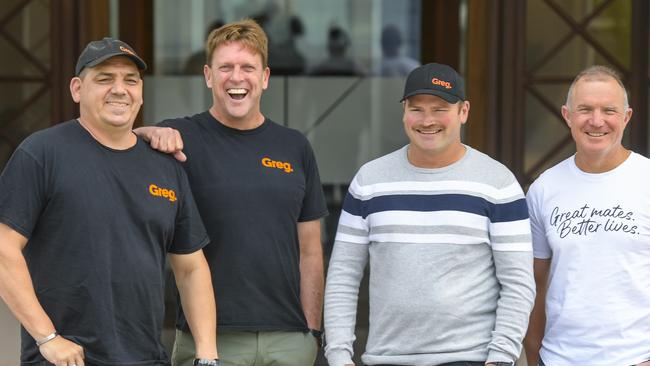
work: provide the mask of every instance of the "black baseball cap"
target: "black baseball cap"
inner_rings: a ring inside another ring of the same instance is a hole
[[[75,75],[78,76],[85,67],[93,67],[112,57],[119,56],[125,56],[131,59],[136,65],[140,71],[146,70],[147,66],[145,62],[137,55],[131,46],[124,42],[110,37],[106,37],[101,40],[92,41],[87,45],[79,57],[75,69]]]
[[[437,96],[452,104],[465,100],[464,81],[462,77],[451,67],[447,65],[435,63],[431,63],[421,66],[411,71],[408,76],[405,85],[403,97],[400,101],[403,101],[409,97],[419,94],[428,94]]]

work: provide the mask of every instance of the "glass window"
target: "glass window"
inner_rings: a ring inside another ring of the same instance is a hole
[[[270,65],[274,75],[322,74],[328,70],[335,75],[338,69],[345,75],[383,75],[394,76],[408,73],[408,67],[419,64],[420,26],[420,1],[367,1],[333,0],[326,2],[313,0],[291,1],[257,0],[208,1],[204,0],[181,3],[169,0],[157,0],[154,4],[155,19],[154,40],[156,74],[162,75],[202,74],[204,41],[209,31],[227,22],[249,17],[258,21],[266,31],[269,38]]]

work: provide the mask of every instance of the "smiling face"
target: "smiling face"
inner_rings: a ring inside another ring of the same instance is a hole
[[[204,66],[204,74],[207,87],[212,89],[213,105],[210,111],[219,121],[230,127],[243,130],[255,128],[263,122],[264,118],[260,110],[261,94],[268,86],[270,71],[268,67],[263,67],[261,55],[252,51],[236,40],[219,45],[214,51],[212,56],[211,65]]]
[[[461,127],[467,120],[470,106],[468,101],[461,101],[455,104],[451,104],[439,97],[426,94],[419,94],[407,98],[404,103],[404,112],[403,119],[405,131],[410,141],[408,157],[410,162],[415,166],[427,168],[437,168],[449,165],[460,159],[464,155],[465,149],[461,142]]]
[[[574,84],[569,104],[562,107],[562,114],[576,143],[576,162],[580,167],[580,163],[591,165],[596,162],[607,169],[617,166],[626,157],[628,152],[622,145],[622,140],[625,128],[632,115],[632,110],[625,104],[625,93],[623,89],[614,78],[607,76],[602,76],[595,78],[582,78]]]
[[[109,59],[94,67],[84,69],[79,77],[75,77],[71,80],[70,89],[74,101],[80,104],[80,119],[91,128],[102,131],[110,131],[117,130],[130,131],[139,110],[143,102],[142,93],[143,84],[138,68],[128,57],[117,56]]]

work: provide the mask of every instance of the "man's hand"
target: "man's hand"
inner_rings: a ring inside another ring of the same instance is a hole
[[[39,350],[45,359],[57,366],[84,366],[84,356],[83,347],[60,336],[57,337],[43,344],[39,348]]]
[[[145,126],[147,127],[141,127],[133,130],[134,133],[148,142],[149,142],[152,148],[164,153],[171,154],[179,161],[183,162],[187,160],[186,155],[182,152],[183,146],[183,142],[180,134],[177,130],[167,127]]]
[[[640,363],[634,366],[650,366],[650,360],[648,361],[647,361]]]

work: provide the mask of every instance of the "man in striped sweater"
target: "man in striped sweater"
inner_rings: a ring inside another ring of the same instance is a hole
[[[532,266],[532,251],[528,214],[523,192],[512,173],[505,166],[460,141],[461,125],[467,121],[470,105],[465,99],[463,80],[450,66],[438,64],[427,64],[412,71],[407,78],[402,102],[404,129],[411,143],[401,149],[365,164],[354,177],[343,207],[329,269],[325,294],[326,355],[330,366],[351,365],[359,285],[366,265],[370,265],[370,325],[367,345],[361,361],[367,365],[513,365],[519,355],[535,294]]]

